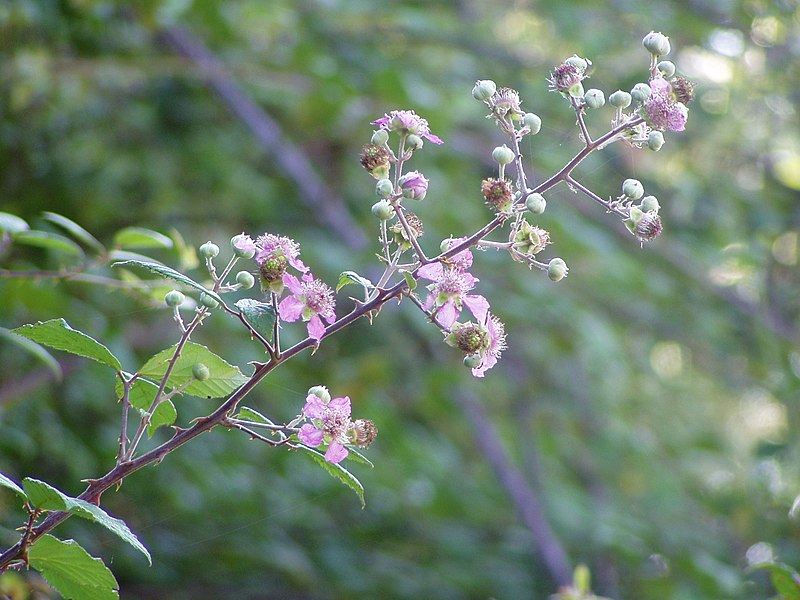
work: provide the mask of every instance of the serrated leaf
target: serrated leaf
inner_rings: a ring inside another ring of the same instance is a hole
[[[187,276],[169,267],[159,263],[136,260],[127,260],[114,263],[111,267],[121,267],[138,266],[163,277],[168,278],[199,290],[212,297],[220,303],[225,304],[218,294],[208,289],[200,283],[196,282]]]
[[[14,242],[25,245],[60,251],[75,256],[82,257],[84,253],[80,246],[68,238],[54,233],[35,230],[25,230],[13,234]]]
[[[148,551],[130,530],[124,521],[111,516],[98,506],[77,498],[71,497],[45,482],[31,478],[25,478],[22,483],[24,492],[30,504],[35,508],[51,511],[64,511],[97,523],[107,529],[144,554],[152,566],[152,560]]]
[[[242,407],[237,415],[237,418],[255,423],[265,424],[270,425],[275,425],[272,421],[265,416],[251,408],[247,407]]]
[[[351,460],[368,466],[374,469],[374,464],[367,458],[363,454],[351,447],[348,448],[349,452],[346,460]]]
[[[61,366],[53,355],[48,352],[43,346],[31,340],[19,335],[15,335],[8,329],[0,327],[0,337],[16,345],[38,358],[50,370],[57,381],[61,381],[63,377],[63,373]]]
[[[340,274],[339,280],[336,289],[336,293],[343,287],[350,284],[357,284],[361,286],[367,294],[374,286],[370,280],[359,275],[353,271],[345,271]]]
[[[160,248],[167,249],[172,248],[173,244],[172,240],[168,237],[158,232],[149,229],[138,227],[128,227],[117,232],[114,237],[114,243],[116,247],[141,249],[146,248]]]
[[[109,366],[118,371],[122,369],[118,359],[102,344],[86,334],[74,329],[63,319],[53,319],[47,321],[30,324],[11,330],[14,333],[46,346],[88,358]]]
[[[50,535],[43,535],[28,549],[28,557],[30,565],[42,574],[51,586],[67,600],[109,600],[118,599],[118,584],[114,576],[101,559],[92,557],[74,540],[62,541]]]
[[[363,509],[365,506],[364,489],[359,480],[343,467],[338,464],[330,463],[326,461],[324,455],[318,451],[305,446],[300,446],[299,448],[326,472],[330,475],[344,484],[355,492],[359,499]]]
[[[411,272],[404,270],[400,270],[405,280],[408,287],[409,291],[413,291],[416,289],[418,282],[413,276]]]
[[[152,404],[159,386],[150,381],[142,378],[137,378],[130,387],[128,398],[131,405],[139,411],[142,416],[149,410]],[[156,408],[150,420],[148,427],[148,436],[152,437],[156,429],[162,426],[168,426],[173,424],[177,418],[177,412],[175,407],[171,400],[167,400],[161,402]],[[123,392],[123,383],[118,379],[115,388],[117,397],[121,399]],[[126,372],[125,376],[130,376]]]
[[[267,339],[271,340],[276,317],[272,304],[260,302],[252,299],[243,299],[233,303],[241,312],[250,325],[260,334]]]
[[[102,243],[85,229],[70,219],[59,214],[51,212],[44,212],[43,218],[59,226],[73,236],[76,240],[80,241],[94,249],[97,253],[104,254],[106,250]]]
[[[226,396],[249,380],[236,366],[230,364],[204,346],[188,342],[183,348],[168,381],[169,385],[174,388],[191,381],[183,390],[187,393],[201,397],[218,398]],[[154,356],[139,370],[139,374],[154,380],[159,380],[166,372],[168,364],[176,349],[175,345],[160,352]],[[201,363],[207,366],[210,372],[208,379],[201,381],[195,379],[192,373],[192,368],[197,363]]]
[[[23,489],[12,480],[6,476],[0,473],[0,486],[6,487],[11,489],[24,498],[28,498],[27,497]]]
[[[0,212],[0,231],[8,233],[12,235],[24,231],[29,230],[30,228],[27,222],[18,216],[5,212]]]

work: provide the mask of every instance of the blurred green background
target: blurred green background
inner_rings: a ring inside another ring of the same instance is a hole
[[[443,237],[472,233],[491,217],[478,192],[481,179],[491,174],[490,150],[504,140],[469,94],[475,79],[489,78],[520,90],[524,108],[543,117],[542,133],[522,145],[531,178],[540,183],[580,149],[574,115],[544,82],[552,67],[576,52],[596,66],[588,85],[610,93],[646,79],[648,57],[639,42],[651,29],[669,34],[678,70],[698,83],[686,133],[672,134],[659,154],[615,145],[593,156],[574,175],[603,198],[617,194],[623,178],[638,177],[661,202],[665,233],[644,248],[599,206],[561,186],[548,195],[548,208],[538,221],[556,242],[545,253],[566,259],[571,274],[558,285],[495,252],[475,256],[479,288],[507,326],[509,350],[484,380],[475,380],[410,303],[385,308],[372,326],[364,320],[285,365],[251,395],[249,405],[280,420],[296,415],[310,386],[321,383],[354,400],[354,415],[375,420],[381,436],[367,453],[377,468],[351,467],[366,487],[366,508],[346,489],[302,458],[219,430],[206,435],[103,496],[106,509],[127,521],[155,556],[153,568],[118,540],[72,519],[56,531],[105,559],[120,581],[122,598],[397,599],[540,599],[558,590],[566,572],[582,561],[592,569],[594,591],[619,599],[711,600],[766,598],[773,593],[765,576],[746,572],[747,559],[767,554],[800,567],[800,524],[790,512],[800,489],[798,232],[800,228],[800,11],[797,0],[589,1],[155,0],[133,3],[93,0],[6,0],[0,4],[0,207],[43,229],[42,211],[62,212],[109,245],[116,230],[133,224],[180,236],[193,248],[211,238],[225,248],[231,235],[269,231],[295,238],[316,275],[333,284],[342,270],[375,273],[374,181],[358,165],[358,152],[371,135],[369,122],[396,108],[415,109],[446,145],[427,144],[411,165],[430,177],[430,191],[418,211],[426,226],[422,247],[434,251]],[[35,357],[0,339],[0,471],[13,478],[37,477],[78,495],[82,479],[100,475],[113,465],[119,427],[112,372],[60,354],[67,376],[58,383]],[[0,327],[59,317],[108,344],[131,370],[178,337],[166,308],[102,285],[1,277]],[[219,315],[196,338],[241,367],[263,356],[236,323]],[[55,269],[71,262],[64,254],[13,246],[0,257],[2,270]],[[0,543],[15,543],[23,515],[12,493],[0,495]],[[180,400],[180,423],[211,410],[208,400]],[[590,115],[590,131],[603,133],[613,113],[608,107]],[[156,257],[178,266],[187,255],[173,249]],[[346,287],[336,312],[349,310]]]

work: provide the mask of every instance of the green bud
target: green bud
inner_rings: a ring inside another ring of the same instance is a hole
[[[463,360],[463,364],[468,368],[476,368],[480,365],[481,361],[481,357],[479,353],[465,356]]]
[[[218,307],[219,305],[218,301],[211,296],[205,293],[201,293],[200,298],[200,303],[205,307],[211,309]]]
[[[618,90],[609,96],[609,103],[613,106],[619,108],[626,108],[630,105],[632,101],[632,97],[630,93],[620,90]]]
[[[177,290],[172,290],[166,294],[164,299],[167,306],[173,307],[177,307],[181,305],[185,300],[185,295],[181,292]]]
[[[523,120],[523,124],[529,128],[531,135],[536,135],[541,129],[542,122],[540,117],[533,113],[525,113]]]
[[[206,381],[210,376],[210,371],[209,367],[202,363],[195,363],[192,367],[192,374],[195,379],[199,381]]]
[[[605,103],[605,99],[604,94],[601,90],[592,88],[588,90],[584,95],[584,100],[589,108],[596,109],[602,107]]]
[[[664,56],[670,53],[671,49],[669,38],[661,33],[652,31],[643,38],[642,43],[646,50],[656,57]]]
[[[665,142],[664,136],[662,132],[657,130],[652,130],[648,136],[647,145],[649,149],[655,151],[659,151]]]
[[[657,68],[662,74],[665,78],[669,78],[673,77],[676,71],[676,65],[670,61],[665,60],[658,63]]]
[[[236,282],[244,289],[249,289],[253,287],[255,283],[255,279],[253,275],[249,272],[245,271],[239,271],[236,276]]]
[[[392,206],[388,201],[384,199],[379,201],[372,206],[371,210],[373,215],[382,221],[386,221],[390,219],[395,215],[394,210]]]
[[[256,248],[250,236],[243,233],[233,237],[230,242],[233,252],[236,257],[248,259],[252,258],[256,252]]]
[[[385,145],[388,141],[389,137],[389,132],[383,129],[381,129],[374,132],[370,142],[372,145],[381,146]]]
[[[640,221],[644,213],[639,207],[633,206],[630,208],[629,215],[630,220],[635,226]]]
[[[215,244],[209,241],[203,244],[199,248],[199,253],[202,258],[210,259],[216,257],[219,253],[219,247]]]
[[[546,201],[542,195],[538,193],[532,193],[526,200],[526,208],[534,214],[541,214],[545,211],[546,207]]]
[[[492,153],[492,157],[498,164],[503,165],[509,164],[514,161],[515,156],[514,151],[509,148],[504,144],[504,145],[495,148]]]
[[[568,268],[564,260],[560,258],[553,258],[549,263],[547,269],[548,276],[552,281],[557,282],[567,276]]]
[[[472,95],[476,100],[483,101],[487,101],[493,96],[497,89],[494,81],[490,80],[478,80],[472,90]]]
[[[394,187],[392,183],[389,179],[382,179],[377,182],[376,187],[376,193],[379,197],[384,198],[389,198],[392,194],[394,190]]]
[[[446,252],[450,247],[453,238],[448,238],[441,241],[440,246],[440,252]]]
[[[643,197],[640,204],[640,209],[644,212],[652,212],[657,214],[660,208],[660,205],[656,197],[651,195]]]
[[[422,138],[415,134],[409,134],[406,139],[406,148],[413,150],[417,150],[422,148],[424,143]]]
[[[571,65],[579,69],[580,71],[584,72],[588,67],[591,63],[586,59],[580,57],[576,55],[573,55],[565,60],[564,63],[565,64]]]
[[[326,404],[331,401],[331,396],[326,386],[317,385],[312,387],[308,391],[308,395],[314,395],[321,399]]]
[[[652,91],[649,85],[645,83],[638,83],[631,89],[631,95],[634,100],[641,103],[645,102],[650,95]]]
[[[637,200],[643,196],[644,190],[642,183],[636,179],[627,179],[623,182],[622,189],[622,194],[632,200]]]

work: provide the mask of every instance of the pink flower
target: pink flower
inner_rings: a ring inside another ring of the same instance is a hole
[[[473,260],[473,256],[469,248],[467,248],[450,257],[447,261],[450,265],[459,270],[464,271],[468,270],[472,266]],[[464,236],[459,238],[452,238],[447,241],[447,249],[449,250],[466,239]]]
[[[466,293],[473,289],[478,279],[468,273],[457,268],[445,267],[440,261],[422,266],[417,272],[418,276],[434,282],[429,288],[430,292],[424,304],[426,309],[436,306],[434,319],[444,327],[449,328],[455,323],[459,316],[463,306],[467,307],[474,316],[480,321],[484,320],[489,308],[489,303],[483,296]]]
[[[443,142],[440,138],[430,133],[428,122],[423,118],[416,115],[414,111],[406,110],[395,110],[371,123],[373,125],[377,125],[382,129],[397,132],[403,134],[415,134],[427,139],[436,144],[442,144]]]
[[[301,273],[305,273],[309,270],[298,257],[300,253],[299,245],[290,238],[266,233],[256,239],[255,244],[257,251],[255,259],[260,266],[269,259],[279,256],[285,257],[289,264]]]
[[[334,310],[335,304],[332,290],[323,282],[315,279],[311,273],[305,273],[302,278],[302,282],[290,274],[284,274],[283,279],[292,294],[279,303],[278,312],[281,319],[287,322],[294,322],[301,318],[308,323],[307,327],[308,335],[315,340],[320,340],[324,334],[325,326],[320,317],[324,318],[330,325],[336,319]]]
[[[242,233],[231,238],[231,244],[237,256],[241,257],[250,258],[254,256],[257,250],[255,243],[249,235]]]
[[[655,129],[662,130],[684,131],[688,116],[688,110],[684,104],[675,101],[672,96],[672,89],[669,83],[661,78],[654,78],[649,84],[652,92],[645,102],[644,107],[647,114],[648,123]]]
[[[479,351],[481,359],[478,367],[472,369],[473,376],[483,378],[485,371],[493,367],[497,362],[503,350],[507,349],[506,342],[506,336],[503,323],[494,315],[487,313],[482,323],[488,333],[488,341],[484,348]]]
[[[420,201],[424,199],[428,188],[428,180],[422,174],[417,171],[411,171],[402,176],[397,182],[402,190],[404,197]]]
[[[326,461],[336,464],[340,462],[350,453],[344,445],[350,441],[347,435],[352,426],[350,418],[351,410],[351,405],[349,397],[333,398],[327,403],[316,394],[309,394],[302,412],[312,422],[303,424],[298,433],[298,439],[309,446],[316,447],[327,441],[328,448],[325,454]]]

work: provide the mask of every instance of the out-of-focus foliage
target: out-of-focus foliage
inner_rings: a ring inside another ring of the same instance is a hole
[[[425,117],[445,146],[427,145],[412,164],[432,181],[419,213],[426,225],[423,247],[437,248],[442,237],[472,232],[489,218],[478,183],[492,171],[488,153],[501,139],[469,92],[476,79],[488,78],[520,90],[524,108],[542,116],[543,131],[522,148],[536,183],[579,150],[573,113],[544,83],[551,67],[574,53],[594,60],[591,85],[610,93],[646,79],[647,56],[638,42],[650,29],[670,34],[677,69],[699,84],[685,133],[670,135],[658,154],[612,145],[574,174],[602,197],[616,195],[623,179],[637,176],[661,202],[665,234],[642,249],[618,221],[564,187],[548,196],[548,209],[538,222],[556,242],[547,250],[567,260],[571,275],[558,285],[493,252],[476,255],[478,286],[507,325],[509,349],[485,380],[475,380],[410,304],[382,311],[373,325],[361,322],[278,370],[250,398],[252,407],[287,418],[297,414],[309,386],[321,383],[353,399],[356,413],[375,420],[381,435],[369,452],[375,470],[354,468],[365,486],[367,507],[300,456],[258,445],[234,433],[213,432],[126,481],[119,493],[106,493],[103,506],[129,523],[155,557],[152,569],[114,539],[70,521],[57,531],[109,560],[127,598],[544,598],[556,590],[531,537],[476,445],[477,432],[459,409],[458,394],[478,395],[513,460],[533,485],[572,562],[590,565],[596,593],[615,598],[718,600],[774,595],[767,573],[747,573],[748,549],[763,541],[780,563],[800,566],[797,511],[789,512],[800,489],[798,301],[800,14],[796,0],[522,2],[375,2],[364,0],[151,0],[141,3],[82,0],[7,0],[0,4],[0,207],[47,229],[42,211],[62,212],[110,247],[113,233],[126,226],[148,227],[195,246],[211,238],[221,245],[239,231],[282,233],[301,242],[305,262],[332,285],[341,270],[370,271],[376,246],[347,245],[280,166],[281,145],[265,149],[208,86],[200,69],[174,50],[169,33],[184,25],[213,50],[231,74],[309,158],[335,200],[374,244],[373,181],[358,165],[357,154],[372,132],[368,123],[392,109],[409,107]],[[8,476],[44,478],[71,495],[81,492],[80,479],[100,475],[113,463],[119,426],[111,375],[89,361],[66,359],[64,382],[50,381],[50,370],[12,343],[0,344],[0,468]],[[118,291],[81,282],[2,278],[0,282],[0,325],[7,328],[59,316],[105,342],[122,361],[136,366],[176,339],[168,310]],[[236,324],[219,317],[205,328],[200,340],[240,367],[262,356]],[[16,246],[2,258],[2,269],[57,269],[63,254]],[[12,493],[0,495],[0,542],[16,542],[22,514]],[[187,399],[178,407],[181,420],[210,410],[213,402]],[[187,265],[180,243],[157,256],[168,263]],[[605,132],[611,108],[589,116],[592,132]]]

